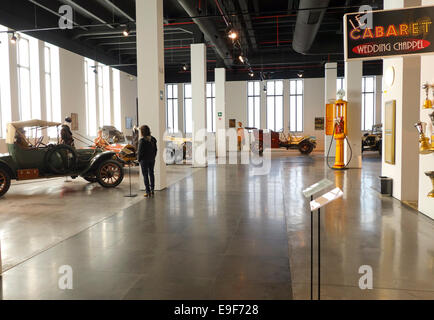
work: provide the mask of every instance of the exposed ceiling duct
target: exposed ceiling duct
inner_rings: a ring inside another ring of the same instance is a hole
[[[300,2],[293,39],[293,49],[300,54],[309,54],[310,51],[317,35],[325,14],[329,5],[330,0],[304,0]]]
[[[216,26],[213,22],[206,18],[200,18],[201,13],[197,11],[196,1],[186,0],[177,0],[182,7],[186,12],[192,19],[199,28],[204,35],[213,45],[216,52],[224,62],[226,66],[230,67],[233,63],[233,59],[231,55],[231,52],[226,41],[220,34]]]

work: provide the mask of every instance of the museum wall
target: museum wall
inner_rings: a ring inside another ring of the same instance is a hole
[[[396,100],[395,164],[385,163],[385,144],[383,144],[382,175],[393,179],[393,197],[402,201],[417,201],[419,197],[419,173],[418,136],[414,124],[418,121],[420,105],[420,94],[421,88],[420,81],[421,73],[420,56],[397,58],[389,58],[383,60],[383,74],[386,75],[387,71],[393,67],[395,76],[392,86],[388,85],[385,77],[384,86],[382,116],[384,120],[385,112],[385,104],[389,101]],[[414,1],[403,1],[387,0],[385,3],[385,9],[390,9],[406,7],[421,4]]]
[[[419,196],[418,201],[419,211],[434,219],[434,199],[427,197],[428,194],[433,188],[431,181],[424,173],[428,171],[434,171],[434,153],[426,155],[419,155]],[[430,84],[434,84],[434,76],[432,72],[434,68],[434,55],[421,56],[421,85],[427,82]],[[420,120],[427,123],[427,137],[434,135],[434,128],[429,116],[434,110],[434,109],[421,109],[420,114]],[[420,105],[422,105],[425,99],[425,93],[421,89],[420,101]],[[425,5],[434,5],[434,0],[424,0],[422,4]]]

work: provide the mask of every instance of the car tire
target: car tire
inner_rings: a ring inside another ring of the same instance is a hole
[[[98,166],[96,177],[97,181],[102,187],[107,188],[114,188],[118,186],[122,182],[124,175],[123,167],[118,161],[112,160],[107,160],[103,162]]]
[[[10,187],[11,182],[11,178],[9,172],[3,168],[0,167],[0,197],[1,197],[5,194],[6,194]]]
[[[303,155],[307,155],[311,154],[314,149],[314,145],[312,143],[306,142],[299,145],[299,150]]]

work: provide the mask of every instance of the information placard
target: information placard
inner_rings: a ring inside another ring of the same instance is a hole
[[[310,202],[311,211],[314,211],[319,209],[340,198],[343,196],[343,191],[339,188],[337,188],[333,190],[314,200]]]

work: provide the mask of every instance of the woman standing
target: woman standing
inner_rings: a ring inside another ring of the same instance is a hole
[[[141,133],[142,137],[139,142],[138,151],[138,160],[141,166],[142,173],[144,178],[144,182],[146,187],[145,197],[154,196],[155,179],[154,172],[155,160],[157,153],[157,141],[151,134],[150,128],[146,125],[140,128]]]

